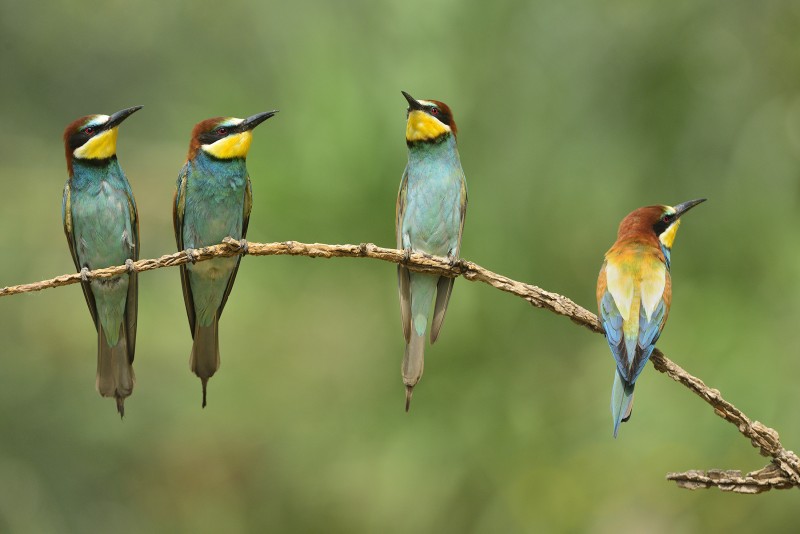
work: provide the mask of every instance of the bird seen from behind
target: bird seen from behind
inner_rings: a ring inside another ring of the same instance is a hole
[[[608,344],[616,362],[611,402],[614,438],[618,433],[620,424],[630,418],[636,381],[650,357],[667,319],[671,304],[671,250],[682,217],[686,212],[707,199],[699,199],[682,203],[673,207],[659,205],[640,208],[625,216],[619,227],[617,240],[607,253],[599,275],[596,292],[600,318]]]

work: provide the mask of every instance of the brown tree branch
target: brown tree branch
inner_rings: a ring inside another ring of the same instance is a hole
[[[741,471],[731,470],[727,471],[719,470],[710,470],[706,472],[693,470],[682,473],[669,473],[666,478],[676,482],[679,487],[690,489],[703,489],[711,487],[717,487],[723,491],[751,494],[761,493],[773,489],[787,489],[795,486],[780,469],[777,465],[771,463],[762,469],[742,475]]]
[[[722,490],[744,493],[759,493],[773,488],[782,489],[800,486],[800,459],[782,446],[777,432],[757,421],[753,421],[720,395],[718,390],[710,388],[666,357],[660,350],[656,349],[650,358],[655,369],[685,386],[711,406],[717,415],[736,426],[740,433],[751,441],[761,454],[772,458],[772,462],[760,470],[743,475],[738,471],[692,471],[668,474],[667,478],[676,482],[679,487],[694,489],[716,486]],[[482,282],[500,290],[521,297],[534,306],[564,316],[596,333],[603,333],[596,315],[564,296],[544,290],[536,286],[516,281],[464,260],[452,262],[445,258],[416,253],[406,255],[404,251],[380,247],[373,244],[350,245],[308,244],[291,241],[271,243],[249,243],[246,253],[254,256],[287,255],[328,258],[337,257],[363,257],[404,264],[411,270]],[[229,257],[245,253],[238,242],[227,237],[222,244],[133,262],[132,269],[138,272],[202,261],[217,257]],[[80,272],[28,284],[0,288],[0,297],[74,284],[81,281]],[[125,265],[89,271],[88,278],[107,278],[128,272]]]

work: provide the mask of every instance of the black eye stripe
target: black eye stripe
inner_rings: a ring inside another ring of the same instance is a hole
[[[217,141],[236,133],[236,125],[231,126],[216,126],[212,129],[199,135],[198,140],[203,144],[212,144]],[[219,133],[220,128],[224,130],[224,133]]]
[[[81,146],[89,140],[94,134],[88,134],[84,132],[84,129],[82,129],[77,132],[71,135],[69,139],[69,142],[71,150],[74,150]]]
[[[675,221],[675,214],[663,214],[652,227],[657,236],[659,236],[669,228]]]

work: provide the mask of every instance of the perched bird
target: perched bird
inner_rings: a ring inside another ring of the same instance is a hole
[[[617,240],[605,255],[605,261],[600,271],[596,292],[601,320],[609,346],[616,361],[616,367],[611,402],[615,438],[621,422],[630,419],[636,380],[650,357],[668,316],[671,301],[670,253],[683,214],[707,199],[697,199],[674,206],[650,206],[637,209],[624,218],[619,227]]]
[[[119,415],[124,417],[124,401],[132,392],[135,380],[132,364],[134,358],[137,322],[138,283],[132,262],[139,258],[138,216],[133,194],[115,155],[119,124],[143,106],[134,106],[110,115],[90,115],[77,119],[66,127],[63,135],[69,176],[65,186],[62,204],[62,215],[65,233],[76,268],[81,271],[82,289],[98,334],[98,356],[96,386],[102,396],[115,398]],[[114,266],[127,264],[130,273],[108,278],[90,280],[87,274],[89,270]]]
[[[218,117],[201,121],[193,129],[187,160],[178,177],[173,209],[173,218],[176,241],[179,250],[193,249],[220,243],[227,236],[240,241],[246,252],[246,236],[252,203],[251,184],[246,167],[246,159],[252,140],[252,130],[278,112],[268,111],[243,119]],[[216,372],[220,364],[218,333],[218,322],[233,285],[242,256],[236,256],[181,265],[181,277],[184,299],[193,342],[190,360],[191,369],[202,381],[202,407],[206,406],[207,381]]]
[[[458,259],[467,203],[467,187],[458,152],[456,139],[457,129],[450,108],[444,103],[433,100],[417,100],[403,90],[403,95],[408,102],[406,137],[408,149],[408,162],[402,177],[396,208],[396,231],[397,247],[405,250],[408,256],[412,251],[447,257],[455,263]],[[413,389],[423,374],[425,337],[434,294],[435,300],[430,329],[431,344],[435,342],[442,326],[454,282],[454,278],[411,272],[402,263],[398,269],[401,317],[406,345],[402,366],[402,375],[406,390],[406,412],[409,408]]]

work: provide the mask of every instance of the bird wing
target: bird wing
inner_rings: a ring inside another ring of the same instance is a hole
[[[138,273],[134,272],[129,275],[129,281],[125,315],[126,335],[129,362],[132,363],[134,358],[136,338],[138,310]],[[132,238],[133,250],[133,261],[139,260],[139,226],[138,213],[133,195],[126,181],[126,193],[128,204],[128,211],[130,219],[130,226],[133,234]]]
[[[245,240],[249,223],[250,214],[252,207],[252,188],[249,174],[246,178],[246,183],[244,195],[243,210],[242,229],[241,238]],[[236,260],[236,264],[229,279],[219,308],[217,312],[217,317],[220,317],[230,294],[238,271],[242,256],[238,255]]]
[[[181,170],[177,181],[173,207],[173,220],[176,243],[179,251],[184,251],[183,234],[183,226],[186,201],[186,191],[189,167],[188,161]],[[180,269],[181,281],[186,311],[192,336],[194,336],[195,326],[195,311],[190,283],[188,277],[188,270],[186,264],[181,264]]]
[[[449,302],[455,279],[450,277],[442,276],[438,279],[437,288],[437,293],[431,327],[431,344],[435,343],[441,329]],[[460,211],[460,222],[455,253],[455,258],[459,257],[468,198],[466,182],[462,172],[461,180],[460,203],[459,207]]]
[[[403,327],[404,336],[407,343],[410,341],[411,325],[411,305],[410,282],[410,274],[408,269],[400,263],[398,266],[398,286],[401,310],[401,320]],[[408,169],[406,168],[402,177],[396,205],[396,240],[398,249],[404,249],[402,230],[403,221],[405,213],[408,181]]]
[[[77,247],[73,230],[71,206],[71,193],[70,184],[69,180],[65,186],[62,202],[62,215],[64,230],[68,243],[71,255],[75,266],[79,272],[82,268],[81,261],[78,256],[77,251]],[[98,324],[98,317],[95,299],[91,291],[90,282],[81,282],[83,293],[96,328]]]
[[[597,297],[602,322],[608,342],[616,361],[619,372],[628,384],[633,384],[649,359],[665,323],[669,308],[671,295],[671,285],[669,275],[663,262],[657,260],[654,262],[645,260],[637,267],[620,268],[617,262],[605,262],[598,281]]]
[[[627,360],[626,349],[623,334],[623,318],[615,301],[607,286],[607,263],[604,263],[601,269],[597,286],[597,293],[598,307],[600,314],[600,321],[604,330],[606,338],[619,369],[622,361],[622,366],[627,366]]]

